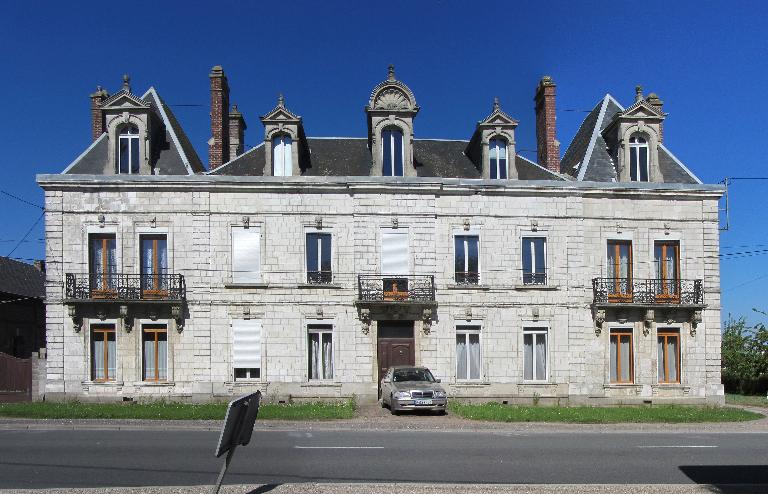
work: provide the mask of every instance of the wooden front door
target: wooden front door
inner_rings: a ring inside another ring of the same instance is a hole
[[[377,351],[378,373],[377,385],[380,385],[381,380],[389,367],[397,365],[415,365],[415,347],[413,327],[414,325],[413,321],[378,321],[378,346]]]

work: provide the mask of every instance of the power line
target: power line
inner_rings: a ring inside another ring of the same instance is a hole
[[[0,193],[7,196],[17,200],[28,205],[35,207],[39,209],[44,210],[44,207],[21,198],[8,192],[1,190],[0,189]]]
[[[24,241],[27,237],[33,230],[44,216],[45,212],[43,211],[37,219],[23,237],[9,253],[7,256],[10,257]]]

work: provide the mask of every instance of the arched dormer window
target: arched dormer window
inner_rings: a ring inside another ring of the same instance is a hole
[[[630,139],[629,148],[630,158],[629,162],[630,166],[630,181],[649,182],[649,147],[646,138],[639,134],[633,134]]]
[[[489,141],[489,170],[491,179],[507,179],[507,141],[501,138],[494,138]]]
[[[139,131],[137,126],[129,125],[121,128],[118,139],[118,174],[138,174],[140,167],[140,158]]]
[[[292,148],[292,141],[291,137],[285,134],[276,135],[272,140],[272,154],[273,176],[291,176],[293,171]]]
[[[382,132],[382,176],[403,176],[403,133],[399,128],[385,128]]]

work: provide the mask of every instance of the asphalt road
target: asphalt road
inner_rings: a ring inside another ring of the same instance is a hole
[[[293,482],[362,482],[582,484],[641,483],[662,484],[745,484],[768,483],[768,433],[570,433],[514,432],[326,430],[317,432],[255,431],[251,445],[238,449],[226,477],[226,483],[249,484],[279,484]],[[25,488],[196,485],[213,483],[223,460],[212,456],[219,433],[206,431],[22,430],[0,430],[0,488]]]

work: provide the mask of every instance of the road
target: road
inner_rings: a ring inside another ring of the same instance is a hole
[[[276,484],[292,482],[342,482],[541,483],[588,484],[619,483],[709,483],[768,483],[768,433],[644,433],[516,432],[324,430],[315,432],[255,431],[251,445],[238,449],[225,481],[232,484]],[[212,483],[223,461],[212,456],[219,433],[207,431],[151,430],[128,431],[106,430],[0,430],[0,488],[25,488],[196,485]]]

